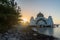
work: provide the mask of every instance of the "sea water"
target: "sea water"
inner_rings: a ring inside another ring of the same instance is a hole
[[[51,28],[33,28],[35,27],[32,28],[33,30],[38,32],[38,33],[47,35],[57,37],[55,38],[60,38],[60,25],[59,27]]]

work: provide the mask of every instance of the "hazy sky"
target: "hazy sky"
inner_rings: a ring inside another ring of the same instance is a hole
[[[25,18],[27,18],[29,20],[32,15],[35,19],[36,15],[40,12],[43,13],[46,18],[49,16],[52,16],[54,23],[60,23],[60,0],[16,0],[18,4],[21,8],[22,17]]]

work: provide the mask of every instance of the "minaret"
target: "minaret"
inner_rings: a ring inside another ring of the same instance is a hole
[[[48,25],[52,25],[50,26],[53,27],[53,23],[52,16],[49,16],[48,19]]]
[[[30,25],[35,26],[36,25],[35,22],[34,17],[31,17],[30,21]]]

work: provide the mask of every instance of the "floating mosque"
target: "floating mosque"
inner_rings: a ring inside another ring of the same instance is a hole
[[[53,23],[54,25],[53,21],[52,16],[50,16],[47,18],[45,18],[43,14],[40,12],[36,15],[38,16],[34,19],[34,17],[31,17],[30,22],[30,26],[34,26],[43,27],[53,27]]]

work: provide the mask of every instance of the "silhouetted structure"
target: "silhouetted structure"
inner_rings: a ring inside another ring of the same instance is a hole
[[[36,18],[34,19],[32,16],[30,22],[30,26],[34,26],[43,27],[53,27],[53,23],[54,24],[51,16],[50,16],[47,18],[45,18],[43,14],[41,13],[42,12],[38,13]]]

